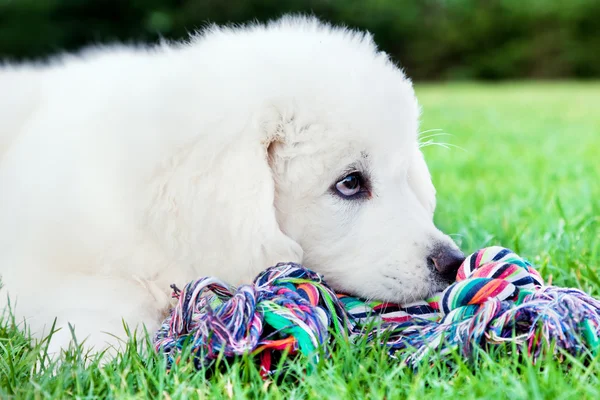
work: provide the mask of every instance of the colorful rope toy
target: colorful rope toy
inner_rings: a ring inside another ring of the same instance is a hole
[[[262,272],[251,284],[236,288],[210,276],[191,282],[181,291],[174,286],[173,296],[179,301],[154,337],[155,350],[167,355],[169,363],[177,362],[184,344],[190,345],[196,367],[203,368],[220,356],[230,357],[247,353],[259,356],[263,377],[272,372],[273,357],[286,351],[292,354],[300,352],[316,360],[321,347],[330,342],[332,330],[342,337],[353,341],[363,338],[386,345],[392,357],[397,357],[401,350],[412,349],[403,360],[413,366],[433,351],[443,355],[457,348],[467,357],[475,346],[513,342],[535,359],[539,356],[543,346],[553,343],[555,347],[574,355],[597,351],[600,346],[600,301],[577,289],[546,286],[539,274],[528,262],[509,250],[501,247],[487,247],[468,256],[458,271],[456,281],[441,293],[424,301],[401,305],[363,300],[334,292],[318,274],[293,263],[281,263]]]

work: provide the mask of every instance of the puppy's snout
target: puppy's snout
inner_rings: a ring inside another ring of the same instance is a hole
[[[429,264],[436,270],[439,275],[446,280],[453,282],[456,278],[457,271],[462,263],[465,259],[465,255],[457,248],[448,246],[439,246],[433,251],[428,259]]]

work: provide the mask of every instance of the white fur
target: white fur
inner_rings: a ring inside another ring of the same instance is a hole
[[[418,145],[418,106],[410,81],[375,45],[370,35],[325,25],[313,19],[289,17],[269,24],[232,28],[212,27],[184,42],[153,47],[105,47],[62,56],[45,65],[5,65],[0,71],[0,274],[18,319],[26,318],[33,333],[43,336],[56,316],[59,331],[50,349],[65,348],[71,339],[67,323],[74,324],[78,338],[100,349],[116,342],[108,333],[123,337],[122,318],[133,328],[144,324],[150,332],[156,329],[169,305],[170,284],[182,285],[200,276],[215,275],[234,284],[249,282],[261,270],[280,261],[301,262],[323,274],[336,288],[364,296],[397,301],[413,300],[441,287],[425,260],[434,244],[455,245],[434,226],[435,191]],[[372,197],[365,200],[343,200],[330,189],[352,163],[372,177]]]

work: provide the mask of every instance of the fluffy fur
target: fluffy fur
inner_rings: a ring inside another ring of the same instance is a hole
[[[409,80],[374,43],[370,35],[324,24],[314,19],[288,17],[268,24],[229,28],[210,27],[183,43],[165,43],[152,47],[103,47],[61,56],[44,65],[6,65],[0,69],[0,272],[5,287],[2,296],[5,306],[8,297],[18,320],[25,319],[34,335],[44,336],[56,317],[58,331],[51,343],[51,351],[66,347],[72,338],[67,324],[73,324],[78,338],[101,350],[124,336],[122,322],[154,331],[169,305],[170,284],[182,285],[199,276],[214,275],[235,284],[249,281],[261,270],[280,261],[295,261],[321,272],[335,288],[370,298],[407,301],[438,290],[443,282],[427,262],[434,249],[457,247],[434,226],[435,191],[417,141],[419,107]],[[369,196],[346,200],[335,193],[335,183],[353,170],[368,176]]]

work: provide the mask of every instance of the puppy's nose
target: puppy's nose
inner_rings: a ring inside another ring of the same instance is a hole
[[[445,246],[436,248],[429,257],[429,262],[433,265],[435,269],[444,279],[452,282],[455,281],[457,272],[460,266],[465,259],[465,255],[458,249],[450,246]]]

